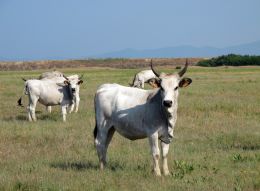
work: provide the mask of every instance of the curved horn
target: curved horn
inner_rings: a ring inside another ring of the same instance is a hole
[[[80,81],[82,79],[84,75],[82,73],[79,78]]]
[[[156,76],[159,77],[160,75],[153,69],[152,58],[150,63],[151,69]]]
[[[64,75],[63,73],[63,77],[67,80],[70,80]]]
[[[23,82],[24,81],[26,81],[28,80],[22,77]]]
[[[188,59],[186,59],[186,62],[184,68],[180,71],[179,71],[178,75],[181,77],[184,75],[187,70],[188,66]]]

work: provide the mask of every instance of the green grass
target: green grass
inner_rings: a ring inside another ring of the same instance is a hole
[[[44,71],[0,72],[0,186],[0,190],[150,190],[260,190],[260,67],[242,68],[204,68],[194,67],[189,69],[186,75],[194,80],[191,86],[180,90],[178,118],[174,133],[176,138],[171,145],[168,158],[171,175],[167,177],[156,177],[151,173],[152,161],[148,140],[130,141],[115,134],[108,151],[108,167],[104,172],[98,171],[98,161],[96,151],[93,145],[93,129],[95,125],[93,103],[93,97],[98,86],[106,82],[128,85],[137,70],[133,69],[90,68],[86,69],[67,69],[61,70],[69,75],[75,73],[84,74],[85,80],[81,88],[81,100],[79,112],[68,115],[66,124],[62,122],[60,107],[56,106],[52,114],[47,114],[44,107],[39,104],[37,106],[37,113],[38,121],[32,124],[27,121],[25,108],[18,108],[16,102],[23,91],[23,82],[20,77],[36,77]],[[160,68],[167,72],[171,71],[170,68]],[[24,96],[24,104],[26,105],[28,99]]]

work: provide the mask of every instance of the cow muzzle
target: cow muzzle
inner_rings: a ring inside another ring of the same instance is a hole
[[[168,108],[170,108],[172,105],[172,101],[170,100],[164,100],[163,103],[164,106]]]
[[[76,89],[74,88],[71,89],[73,94],[74,92],[75,94]]]

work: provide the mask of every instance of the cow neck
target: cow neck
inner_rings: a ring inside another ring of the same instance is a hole
[[[156,109],[159,113],[161,117],[162,118],[167,121],[168,121],[167,116],[164,109],[162,105],[162,100],[161,93],[160,89],[155,89],[157,90],[152,91],[148,97],[148,99],[150,102],[151,103],[157,103],[155,104]]]
[[[71,91],[70,90],[69,86],[67,86],[69,85],[65,86],[65,89],[67,93],[69,100],[73,100],[73,95]]]
[[[157,102],[158,104],[159,109],[160,107],[159,113],[160,111],[161,117],[162,117],[166,120],[167,124],[168,127],[172,129],[174,128],[177,118],[177,109],[178,105],[177,100],[177,96],[175,97],[174,98],[173,104],[170,110],[165,109],[165,107],[163,107],[162,103],[161,90],[159,89],[157,89],[149,95],[149,98],[151,102]]]
[[[173,100],[173,102],[172,106],[170,110],[166,110],[165,108],[165,113],[167,117],[168,125],[169,128],[173,129],[175,125],[177,118],[177,110],[178,106],[177,99],[177,95],[176,95]]]

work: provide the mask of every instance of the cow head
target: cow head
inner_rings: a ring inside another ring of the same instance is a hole
[[[81,78],[83,77],[78,77],[78,75],[75,75],[67,77],[64,74],[63,76],[65,79],[64,84],[68,86],[72,95],[75,96],[76,92],[79,91],[79,85],[83,83],[83,80]]]
[[[162,98],[162,104],[165,109],[170,112],[173,105],[177,104],[178,90],[179,88],[186,87],[190,84],[191,84],[192,80],[189,78],[182,78],[186,71],[188,66],[188,62],[186,58],[186,63],[184,68],[176,74],[157,73],[154,69],[151,60],[151,68],[154,74],[159,78],[158,85],[160,88],[160,90]]]

